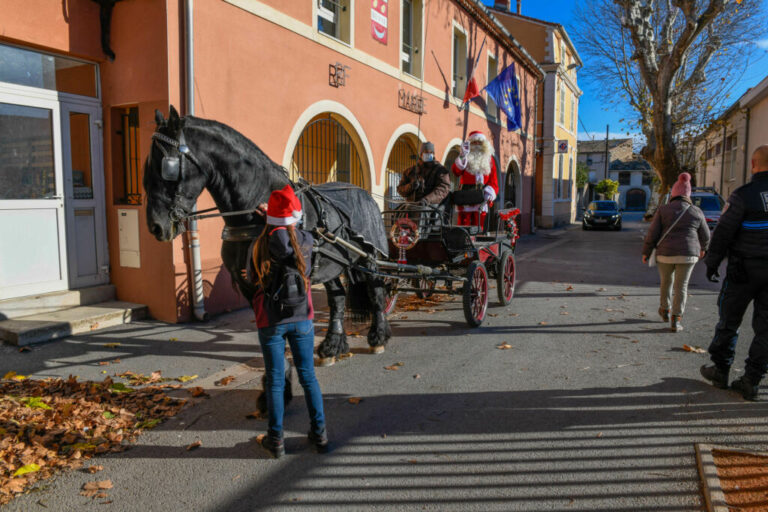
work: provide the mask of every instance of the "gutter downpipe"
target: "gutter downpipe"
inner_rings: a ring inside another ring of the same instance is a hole
[[[743,155],[744,153],[743,176],[743,184],[748,183],[748,168],[749,154],[748,156],[749,146],[750,120],[751,109],[748,106],[746,109],[746,124],[745,133],[744,148]]]
[[[542,79],[537,79],[535,89],[535,95],[533,141],[533,164],[531,192],[531,235],[536,232],[535,220],[536,204],[536,183],[538,159],[537,135],[538,129],[538,110],[539,88],[544,81],[543,77]],[[545,95],[542,96],[542,101],[544,101]]]
[[[189,256],[191,264],[193,314],[198,321],[208,321],[209,315],[205,310],[199,235],[197,227],[197,219],[192,219],[188,224]],[[186,114],[191,116],[195,114],[194,77],[194,49],[193,0],[185,0],[185,69]],[[196,202],[192,209],[193,215],[197,210]]]
[[[721,146],[721,154],[720,152],[721,160],[721,177],[720,190],[719,192],[722,197],[724,186],[724,178],[725,156],[725,150],[727,130],[727,126],[724,122],[722,139]]]

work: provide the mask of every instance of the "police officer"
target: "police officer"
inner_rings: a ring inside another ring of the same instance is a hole
[[[702,366],[701,374],[715,386],[724,389],[728,388],[728,374],[733,361],[740,323],[749,303],[754,301],[753,327],[755,335],[746,361],[745,374],[731,384],[731,388],[741,393],[746,400],[756,400],[759,384],[768,369],[768,144],[756,148],[752,158],[752,181],[733,192],[714,232],[706,258],[707,278],[714,283],[719,280],[718,266],[728,256],[726,276],[718,300],[720,318],[709,351],[713,365]]]
[[[451,186],[448,170],[441,164],[435,160],[434,145],[430,142],[425,142],[421,144],[418,163],[405,171],[397,188],[398,193],[409,201],[419,203],[423,205],[438,205],[449,195]]]

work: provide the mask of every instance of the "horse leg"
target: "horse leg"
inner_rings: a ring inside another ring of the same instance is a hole
[[[346,338],[346,334],[343,323],[345,310],[345,291],[340,279],[338,277],[324,284],[326,289],[330,311],[328,331],[324,339],[318,347],[317,352],[319,358],[317,363],[321,366],[329,366],[335,363],[335,358],[350,351]]]
[[[383,279],[371,277],[367,279],[367,287],[372,309],[372,324],[367,336],[371,352],[375,354],[383,353],[385,346],[392,334],[390,325],[384,313],[386,305],[386,293]]]

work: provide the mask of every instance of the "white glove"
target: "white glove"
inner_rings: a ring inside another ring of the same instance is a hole
[[[468,162],[467,155],[459,155],[455,160],[454,162],[457,167],[458,168],[462,171],[466,169]]]
[[[466,157],[470,151],[470,142],[468,141],[464,141],[461,146],[461,151],[460,156],[462,157]]]
[[[484,198],[486,202],[491,202],[495,200],[497,196],[495,191],[494,190],[491,186],[485,186],[483,190],[483,192]]]

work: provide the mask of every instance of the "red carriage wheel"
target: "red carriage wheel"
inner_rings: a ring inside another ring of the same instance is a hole
[[[488,274],[484,264],[479,261],[474,261],[468,266],[467,273],[467,279],[464,284],[463,297],[463,306],[465,318],[468,324],[472,327],[477,327],[481,325],[485,318],[487,310],[488,300]]]
[[[515,261],[512,252],[508,250],[504,250],[501,255],[498,261],[497,277],[497,290],[499,302],[505,306],[510,304],[514,295],[516,271],[515,266]]]
[[[412,287],[420,289],[416,293],[417,297],[421,299],[428,298],[432,296],[436,283],[434,280],[430,280],[425,278],[414,278],[412,281]]]
[[[397,301],[398,294],[397,289],[398,280],[391,278],[384,279],[385,301],[384,314],[387,315],[391,314],[394,311]]]

